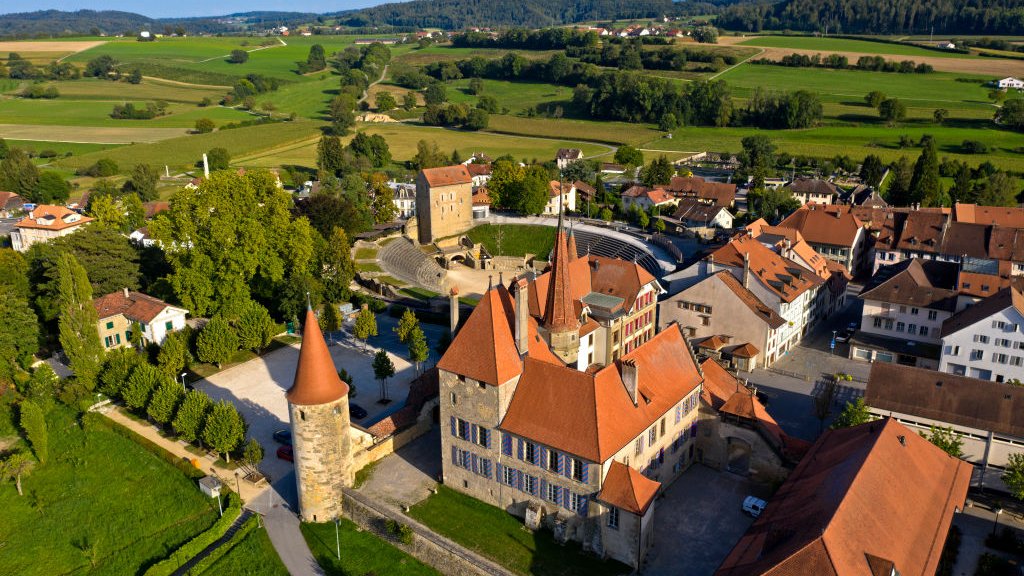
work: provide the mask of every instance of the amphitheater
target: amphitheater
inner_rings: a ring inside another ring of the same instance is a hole
[[[397,279],[410,284],[443,294],[447,291],[446,271],[432,258],[426,254],[407,237],[399,237],[384,244],[378,252],[378,257],[381,267],[389,274]]]

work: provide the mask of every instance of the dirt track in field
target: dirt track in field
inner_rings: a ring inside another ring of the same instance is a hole
[[[937,71],[998,76],[999,77],[1024,75],[1024,61],[999,58],[962,58],[935,56],[914,56],[893,54],[784,48],[751,46],[741,44],[753,37],[725,36],[719,38],[719,45],[739,46],[759,48],[764,51],[754,58],[765,58],[778,61],[784,56],[795,53],[812,56],[816,54],[826,55],[837,54],[846,56],[852,64],[862,56],[868,55],[872,56],[879,55],[889,60],[912,60],[916,63],[928,63]]]
[[[0,124],[0,137],[15,140],[44,141],[107,144],[126,144],[146,142],[153,142],[186,135],[189,131],[184,128],[136,128],[57,126],[4,124]]]

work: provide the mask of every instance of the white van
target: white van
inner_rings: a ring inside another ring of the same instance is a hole
[[[764,500],[751,496],[747,496],[743,502],[742,510],[754,518],[758,518],[764,510],[766,503]]]

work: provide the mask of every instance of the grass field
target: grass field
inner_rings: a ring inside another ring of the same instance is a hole
[[[217,515],[216,504],[201,494],[192,480],[133,441],[103,427],[84,429],[70,409],[58,406],[48,416],[51,460],[23,478],[25,496],[19,496],[11,483],[0,484],[0,507],[3,517],[0,527],[0,542],[4,542],[2,568],[4,574],[43,575],[81,573],[119,575],[141,573],[140,568],[165,557],[172,550],[211,525]]]
[[[739,43],[738,45],[777,48],[787,48],[801,50],[807,50],[841,52],[852,52],[868,54],[928,57],[970,58],[970,56],[958,53],[930,50],[907,44],[898,44],[839,38],[826,38],[807,36],[759,36]]]
[[[325,72],[314,77],[309,77],[305,82],[288,84],[275,91],[264,94],[257,97],[257,104],[261,106],[265,103],[269,102],[274,104],[277,113],[289,113],[294,112],[300,116],[316,120],[328,120],[327,115],[328,101],[338,94],[340,81],[338,76]]]
[[[662,133],[646,125],[617,122],[589,120],[538,118],[529,118],[501,115],[491,115],[488,130],[501,133],[518,134],[552,138],[576,139],[587,141],[636,145],[659,137]]]
[[[227,553],[212,564],[203,573],[211,576],[230,575],[288,576],[288,572],[273,547],[265,528],[255,528],[244,536],[240,541],[231,543],[232,547]]]
[[[225,95],[225,90],[192,85],[186,85],[167,82],[156,79],[145,79],[142,83],[135,85],[125,82],[113,82],[90,78],[70,81],[48,82],[45,86],[52,86],[58,89],[61,99],[86,100],[103,100],[119,102],[126,100],[165,100],[163,101],[197,104],[205,97],[216,103]]]
[[[444,61],[453,61],[467,59],[478,56],[488,59],[499,58],[510,52],[516,53],[527,59],[536,60],[546,60],[560,51],[554,50],[518,50],[494,48],[458,48],[447,45],[433,45],[423,49],[412,50],[398,56],[395,60],[416,66],[420,66],[431,62]]]
[[[56,152],[61,156],[69,152],[73,155],[79,155],[116,148],[118,146],[107,144],[76,143],[45,141],[32,141],[24,140],[6,139],[7,144],[12,147],[20,148],[24,150],[38,152],[46,150],[51,150]],[[44,162],[55,162],[57,158],[52,159],[39,159]]]
[[[202,118],[209,118],[219,125],[253,119],[252,115],[244,111],[217,106],[201,108],[194,105],[175,103],[170,104],[166,115],[147,120],[130,120],[114,119],[109,116],[115,104],[123,101],[75,100],[61,98],[45,101],[22,99],[0,100],[0,123],[66,126],[84,126],[134,128],[192,128],[196,120]],[[145,107],[146,101],[134,101],[136,107]]]
[[[482,243],[490,254],[506,256],[523,256],[527,254],[534,254],[542,259],[546,259],[554,244],[554,235],[549,227],[542,227],[526,225],[502,225],[482,224],[469,230],[466,234],[474,243]],[[501,233],[501,249],[499,254],[497,236]]]
[[[438,487],[438,493],[412,506],[409,515],[442,534],[477,552],[486,556],[518,574],[540,576],[564,576],[581,575],[594,576],[628,574],[631,570],[618,562],[600,560],[593,556],[581,553],[579,545],[573,542],[563,545],[556,542],[550,532],[543,530],[531,532],[523,528],[522,522],[505,511],[459,493],[443,485]]]
[[[485,94],[497,99],[499,108],[509,108],[512,113],[517,113],[540,104],[555,104],[563,106],[567,111],[572,105],[572,88],[543,83],[502,81],[494,80],[483,80]],[[475,106],[479,97],[469,93],[469,79],[462,79],[446,84],[447,94],[449,102],[460,102]]]
[[[342,519],[339,525],[338,538],[342,552],[340,561],[336,553],[337,549],[335,527],[333,523],[312,524],[303,523],[300,528],[317,561],[328,576],[360,576],[372,574],[394,576],[440,576],[438,572],[373,534],[363,531],[348,519]]]

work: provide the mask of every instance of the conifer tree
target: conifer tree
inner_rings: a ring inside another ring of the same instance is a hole
[[[74,256],[67,251],[59,256],[57,265],[58,281],[58,298],[60,313],[58,325],[59,329],[59,339],[77,381],[84,389],[90,390],[94,388],[103,357],[104,351],[98,335],[98,316],[93,305],[92,288],[85,270]]]

